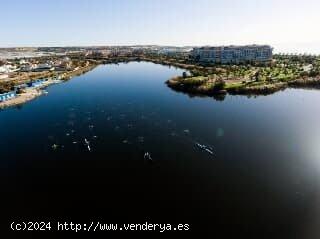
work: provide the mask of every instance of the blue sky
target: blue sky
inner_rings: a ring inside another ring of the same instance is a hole
[[[84,45],[125,45],[138,44],[189,45],[252,44],[270,44],[274,46],[276,51],[320,53],[320,33],[318,29],[320,4],[320,0],[306,0],[302,1],[292,0],[192,0],[78,0],[27,0],[1,0],[1,15],[2,21],[0,43],[0,47],[17,46],[61,46]]]

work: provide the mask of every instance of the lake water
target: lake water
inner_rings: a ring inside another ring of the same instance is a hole
[[[268,96],[248,98],[244,96],[228,96],[221,102],[209,97],[191,97],[185,94],[176,92],[167,87],[164,82],[171,77],[182,74],[183,70],[145,62],[100,66],[90,72],[64,83],[47,88],[49,94],[38,98],[18,108],[12,108],[0,111],[0,151],[2,216],[6,222],[21,218],[39,220],[97,221],[113,223],[189,223],[191,231],[212,232],[213,237],[219,232],[259,233],[260,238],[318,238],[320,221],[320,106],[320,91],[290,89]],[[145,152],[151,153],[152,162],[144,159]],[[199,147],[197,143],[212,149],[213,154]],[[89,141],[90,152],[85,140]]]

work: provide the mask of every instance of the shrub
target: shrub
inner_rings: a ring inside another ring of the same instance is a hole
[[[187,73],[185,72],[183,72],[182,76],[183,78],[187,78]]]
[[[217,91],[222,90],[224,89],[226,84],[224,80],[220,79],[219,79],[215,82],[214,87],[213,89]]]
[[[314,77],[318,76],[320,72],[316,70],[311,70],[313,71],[310,71],[309,75],[310,77]]]

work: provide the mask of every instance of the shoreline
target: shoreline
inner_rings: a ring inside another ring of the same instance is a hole
[[[180,77],[176,77],[170,79],[166,81],[167,86],[175,91],[185,93],[196,96],[214,96],[230,94],[231,95],[259,96],[263,96],[270,95],[277,92],[287,89],[291,88],[302,89],[320,89],[320,77],[309,78],[305,79],[298,79],[287,82],[274,82],[255,85],[251,86],[250,84],[255,82],[250,82],[246,84],[240,86],[232,87],[232,84],[227,82],[226,85],[218,89],[214,89],[214,87],[205,88],[200,84],[196,82],[187,82],[184,78]]]
[[[233,95],[243,95],[250,96],[269,95],[288,88],[297,88],[320,89],[320,77],[319,75],[312,77],[302,77],[285,81],[278,80],[260,81],[239,77],[234,80],[222,79],[219,76],[213,79],[208,76],[208,68],[200,65],[177,62],[171,59],[169,60],[165,60],[145,56],[141,57],[124,57],[105,60],[93,61],[88,65],[72,71],[59,73],[55,72],[46,73],[50,75],[49,80],[39,87],[37,88],[29,88],[23,93],[19,94],[15,97],[6,101],[0,102],[0,109],[2,109],[23,104],[36,98],[43,94],[42,90],[52,84],[59,83],[51,78],[61,79],[61,82],[69,80],[78,75],[80,75],[92,70],[97,66],[103,64],[112,64],[132,62],[139,62],[143,61],[168,66],[172,66],[186,70],[191,75],[185,76],[177,76],[165,81],[166,85],[173,90],[191,95],[192,96],[206,96],[221,99],[228,94]],[[217,66],[216,69],[222,69],[222,66]],[[194,73],[198,73],[198,76],[194,76]]]
[[[97,65],[88,65],[90,66],[83,67],[79,69],[69,72],[65,72],[57,75],[55,79],[50,78],[41,85],[42,86],[36,87],[31,87],[24,90],[25,91],[19,94],[14,98],[1,102],[0,103],[0,110],[24,104],[36,98],[41,96],[45,93],[44,89],[50,86],[50,85],[62,83],[72,79],[73,77],[81,75],[94,69]]]
[[[233,95],[258,96],[260,95],[263,96],[270,95],[277,92],[287,89],[291,88],[304,89],[320,89],[320,76],[299,78],[288,81],[281,81],[277,80],[268,82],[262,82],[248,81],[246,83],[242,83],[243,79],[239,80],[235,83],[231,81],[226,80],[225,83],[226,83],[224,87],[216,89],[214,89],[216,81],[212,83],[214,83],[211,88],[202,87],[202,85],[197,82],[191,82],[191,84],[185,84],[184,80],[187,80],[193,77],[188,77],[184,78],[180,76],[177,76],[172,78],[165,81],[165,84],[170,88],[178,92],[189,94],[193,96],[199,96],[218,97],[219,99],[224,95],[228,94]],[[149,62],[166,66],[171,66],[183,69],[187,71],[191,72],[195,70],[200,71],[204,71],[207,69],[204,67],[199,65],[187,64],[178,62],[174,62],[170,60],[163,61],[163,60],[146,57],[139,57],[135,58],[132,58],[126,61],[117,60],[117,63],[135,61],[142,61]],[[204,78],[207,76],[199,76]],[[251,85],[256,84],[258,85]]]
[[[26,91],[20,94],[19,95],[18,93],[16,97],[6,101],[0,102],[0,109],[2,109],[6,108],[20,105],[30,101],[44,94],[44,89],[51,85],[60,83],[63,81],[59,80],[49,80],[46,82],[40,87],[29,88],[25,90]]]
[[[188,76],[186,78],[179,76],[174,77],[165,81],[166,85],[173,90],[195,96],[204,96],[220,98],[228,94],[233,95],[258,96],[269,95],[289,88],[308,89],[320,89],[320,75],[312,77],[300,77],[286,81],[277,80],[265,81],[261,81],[249,80],[244,77],[243,78],[239,77],[236,81],[232,80],[223,80],[224,84],[223,86],[216,87],[217,82],[219,82],[219,79],[212,80],[203,80],[207,78],[208,78],[205,73],[207,69],[206,67],[199,65],[177,62],[170,60],[163,60],[145,56],[143,57],[134,57],[115,59],[101,63],[104,64],[113,64],[129,62],[142,61],[168,66],[171,66],[183,69],[191,73],[197,71],[201,73],[199,76],[203,81],[193,80],[198,77]],[[218,69],[224,66],[216,66]]]

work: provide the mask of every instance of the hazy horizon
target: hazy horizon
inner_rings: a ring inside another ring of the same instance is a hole
[[[169,1],[139,0],[133,1],[127,0],[113,1],[91,0],[49,1],[40,3],[36,0],[32,0],[24,2],[17,0],[3,0],[2,5],[2,17],[9,20],[3,26],[0,47],[48,47],[134,45],[196,46],[211,45],[232,45],[265,44],[271,45],[276,53],[301,53],[320,54],[320,33],[314,29],[315,22],[320,22],[320,16],[316,13],[320,6],[320,2],[313,0],[307,0],[303,2],[295,0],[271,1],[255,1],[251,0],[237,1],[228,0],[224,1],[200,0],[196,2],[189,0],[184,1],[180,0]]]

